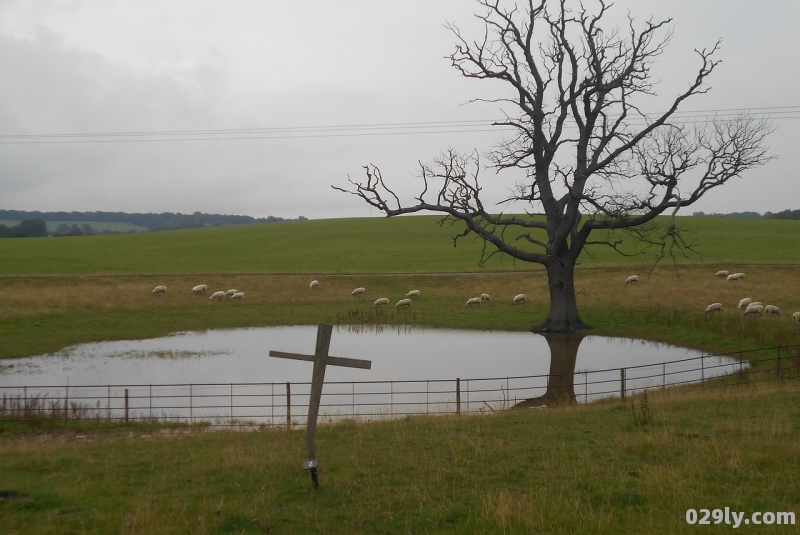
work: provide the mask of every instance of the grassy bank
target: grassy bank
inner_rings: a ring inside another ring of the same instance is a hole
[[[299,461],[305,458],[303,432],[267,431],[251,433],[156,431],[132,428],[100,432],[89,429],[16,435],[0,440],[0,517],[4,533],[190,533],[194,534],[251,533],[696,533],[704,527],[685,523],[686,509],[725,508],[746,513],[790,511],[800,513],[800,483],[795,472],[800,449],[800,396],[795,383],[781,389],[769,384],[679,397],[670,392],[650,394],[648,421],[634,420],[631,404],[616,403],[542,411],[516,411],[488,416],[420,418],[369,424],[347,423],[319,428],[317,442],[320,459],[321,492],[314,494]],[[736,533],[797,533],[797,526],[741,526]],[[641,414],[642,398],[633,401]]]
[[[274,325],[335,324],[372,322],[421,325],[431,327],[526,331],[545,319],[549,308],[548,286],[541,273],[499,273],[475,275],[354,275],[344,276],[318,275],[320,289],[309,290],[309,276],[251,275],[169,276],[108,276],[0,277],[0,358],[20,357],[56,351],[68,345],[92,341],[147,338],[179,331]],[[729,351],[767,346],[800,343],[800,324],[791,321],[791,312],[800,309],[800,278],[794,276],[795,267],[738,265],[734,268],[748,272],[744,281],[730,282],[714,277],[715,265],[688,265],[677,273],[665,266],[636,284],[623,284],[631,269],[620,267],[581,268],[575,278],[582,317],[593,327],[591,334],[642,338],[711,351]],[[780,318],[743,317],[734,307],[744,297],[778,305],[785,314]],[[244,302],[216,302],[190,293],[191,286],[208,283],[210,290],[236,288],[246,293]],[[371,305],[377,297],[390,297],[392,306],[411,289],[421,289],[422,295],[407,312],[389,308],[379,313]],[[467,298],[488,292],[494,299],[481,307],[465,307]],[[726,306],[722,314],[704,314],[706,305],[718,301]],[[350,291],[359,285],[368,288],[364,299],[350,297]],[[517,293],[527,293],[528,303],[516,306],[510,302]],[[168,285],[167,295],[154,296],[149,292],[158,284]]]

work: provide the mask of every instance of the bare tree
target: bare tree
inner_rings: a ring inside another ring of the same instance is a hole
[[[690,206],[708,192],[769,159],[764,141],[773,126],[749,115],[706,121],[697,128],[677,121],[675,112],[689,98],[709,91],[705,81],[720,62],[714,58],[719,42],[710,49],[696,50],[699,66],[695,76],[663,112],[650,116],[639,108],[646,97],[654,95],[652,67],[670,40],[670,19],[637,24],[629,17],[625,29],[601,27],[610,6],[602,0],[587,1],[572,7],[572,0],[528,1],[523,9],[501,7],[501,1],[479,0],[486,32],[480,41],[468,41],[455,25],[447,25],[456,37],[456,49],[448,58],[463,77],[502,82],[510,96],[492,100],[506,110],[504,119],[493,123],[516,132],[486,155],[494,170],[522,169],[526,177],[504,202],[524,205],[527,216],[490,213],[481,200],[479,154],[462,155],[451,149],[431,164],[421,164],[422,191],[410,205],[404,205],[373,164],[365,167],[365,180],[351,181],[350,189],[332,187],[358,196],[389,216],[425,211],[444,213],[444,219],[465,222],[464,236],[473,233],[485,242],[482,262],[494,254],[506,254],[523,261],[539,263],[547,269],[551,301],[549,316],[535,331],[570,332],[587,327],[579,315],[573,278],[576,261],[587,246],[600,245],[618,249],[614,231],[628,231],[647,241],[660,244],[661,256],[685,245],[673,218],[680,208]],[[672,215],[666,229],[655,235],[645,230],[659,214]]]

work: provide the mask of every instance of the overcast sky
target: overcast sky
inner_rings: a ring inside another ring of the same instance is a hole
[[[452,52],[455,39],[442,24],[451,20],[468,36],[481,37],[483,28],[473,16],[478,4],[468,0],[358,0],[232,1],[0,0],[0,135],[33,137],[0,137],[0,209],[153,212],[195,212],[318,218],[378,215],[359,200],[330,189],[331,184],[345,186],[348,175],[359,179],[364,164],[374,163],[404,192],[413,193],[418,160],[428,161],[446,148],[488,150],[503,134],[489,127],[467,126],[452,122],[500,119],[496,105],[467,103],[471,98],[507,96],[504,86],[490,82],[462,79],[444,57]],[[768,141],[777,159],[712,193],[688,211],[775,211],[800,208],[798,177],[800,118],[800,44],[797,38],[798,0],[624,0],[616,2],[613,16],[625,18],[628,8],[636,19],[673,17],[674,38],[656,67],[659,95],[645,111],[661,111],[659,104],[685,87],[698,63],[692,49],[711,47],[721,37],[720,66],[710,79],[711,91],[684,105],[683,110],[795,107],[771,112],[777,128]],[[498,201],[513,186],[514,178],[484,173],[487,198]],[[39,137],[46,134],[134,133],[147,132],[140,136]],[[435,123],[409,129],[399,123]],[[358,125],[355,129],[319,129]]]

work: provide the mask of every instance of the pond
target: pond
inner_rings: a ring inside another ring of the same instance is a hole
[[[564,344],[527,332],[437,330],[405,327],[335,326],[329,353],[334,356],[372,360],[372,370],[329,367],[326,372],[322,415],[381,416],[423,412],[483,411],[507,408],[526,400],[527,406],[546,406],[553,397],[583,402],[643,389],[695,381],[738,370],[739,362],[677,347],[634,340],[572,335]],[[157,339],[92,343],[74,346],[55,354],[15,360],[0,364],[0,391],[8,398],[66,403],[110,417],[122,417],[125,389],[129,390],[129,409],[134,417],[247,420],[277,424],[285,421],[290,411],[301,425],[307,401],[312,364],[268,357],[269,350],[313,354],[317,326],[292,326],[180,333]],[[623,382],[621,369],[627,368]]]

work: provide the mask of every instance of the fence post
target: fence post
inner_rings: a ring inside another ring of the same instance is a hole
[[[702,389],[705,390],[704,375],[704,355],[701,355],[701,381]]]
[[[27,418],[28,414],[27,395],[27,386],[24,386],[24,397],[23,414],[23,418]]]
[[[64,408],[65,412],[65,418],[69,420],[69,387],[67,384],[65,392],[65,404]]]
[[[461,395],[460,378],[456,378],[456,414],[460,416],[461,410]]]
[[[739,377],[739,381],[740,387],[743,383],[743,365],[742,356],[742,352],[740,349],[740,366]]]
[[[665,366],[665,362],[662,362],[662,390],[664,390],[666,386],[666,379]]]
[[[149,418],[152,422],[152,384],[150,384],[149,387]]]
[[[190,383],[189,401],[190,405],[189,410],[190,408],[189,425],[192,426],[193,424],[193,385]]]
[[[125,390],[125,401],[124,412],[125,422],[129,422],[129,392],[127,388]]]
[[[623,402],[625,400],[626,388],[626,379],[625,374],[626,376],[625,368],[621,368],[620,370],[621,384],[621,398]]]
[[[231,382],[230,389],[230,414],[231,414],[230,418],[230,422],[231,430],[233,429],[233,385]]]
[[[588,404],[588,371],[586,371],[585,373],[584,371],[585,379],[584,383],[585,389],[585,397],[584,395],[585,400],[585,404]]]
[[[778,383],[782,383],[782,364],[781,360],[780,347],[778,347],[777,354],[777,371]]]
[[[107,408],[108,412],[107,413],[108,419],[110,422],[111,418],[111,407],[110,402],[111,398],[110,393],[110,385],[107,385]]]
[[[286,425],[287,431],[291,429],[291,400],[290,402],[291,395],[290,382],[286,382],[286,407],[287,405],[286,415],[287,421]]]

